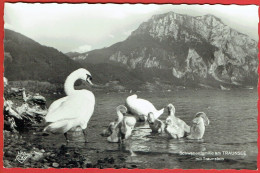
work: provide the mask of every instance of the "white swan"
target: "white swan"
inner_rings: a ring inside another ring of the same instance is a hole
[[[195,116],[195,117],[192,121],[191,129],[190,130],[190,134],[186,137],[189,139],[202,139],[204,135],[205,130],[205,126],[208,126],[210,122],[208,118],[204,112],[198,112]]]
[[[111,122],[108,128],[103,131],[102,136],[108,136],[107,139],[110,142],[124,142],[124,140],[129,138],[132,133],[133,130],[136,123],[136,119],[133,117],[129,116],[125,116],[122,114],[126,114],[127,110],[127,109],[125,106],[121,105],[116,108],[117,114],[117,119],[113,122]]]
[[[59,99],[53,102],[49,108],[48,112],[45,118],[45,122],[50,123],[47,127],[45,127],[44,131],[48,131],[54,133],[64,133],[64,134],[68,142],[67,135],[67,131],[75,127],[81,127],[84,135],[86,137],[84,130],[87,128],[87,125],[94,111],[95,102],[95,98],[94,94],[90,91],[84,89],[80,90],[74,90],[74,83],[79,79],[87,81],[88,83],[92,85],[92,78],[90,72],[85,69],[81,68],[69,74],[66,80],[64,85],[64,89],[67,96]]]
[[[164,110],[164,108],[158,111],[154,106],[152,103],[147,100],[139,98],[138,99],[136,94],[135,94],[128,97],[127,97],[126,101],[126,105],[129,110],[131,114],[136,115],[138,116],[140,121],[146,121],[147,119],[148,113],[152,112],[154,114],[154,118],[157,119],[163,114]]]
[[[163,133],[165,128],[165,124],[160,120],[159,119],[155,119],[154,115],[151,111],[149,114],[148,112],[148,116],[147,121],[149,125],[149,126],[151,129],[153,133]]]
[[[175,115],[175,107],[171,104],[170,104],[167,106],[168,110],[168,115],[169,115],[166,120],[166,125],[165,130],[167,134],[171,137],[175,139],[178,139],[184,137],[185,133],[190,133],[190,128],[184,121],[179,118],[178,119]]]

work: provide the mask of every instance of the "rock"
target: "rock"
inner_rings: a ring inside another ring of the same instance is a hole
[[[9,137],[11,133],[9,132],[11,131],[4,130],[4,136]]]
[[[73,160],[71,160],[70,159],[69,164],[76,165],[77,165],[77,161]]]
[[[132,168],[137,168],[137,165],[133,165],[135,164],[131,165]]]
[[[4,154],[5,157],[15,157],[17,155],[11,151],[6,151]]]
[[[47,169],[50,168],[48,164],[44,164],[43,168]]]
[[[62,145],[60,148],[60,152],[61,154],[65,154],[67,151],[67,149],[65,145]],[[74,154],[79,154],[79,153],[75,151]]]
[[[82,163],[86,165],[87,164],[92,164],[91,160],[89,158],[85,158],[84,162]]]
[[[87,163],[86,166],[86,168],[92,168],[93,167],[92,163]]]
[[[7,160],[3,160],[4,166],[6,168],[11,168],[12,167],[10,163],[11,162]]]
[[[108,161],[107,159],[108,163],[113,164],[115,161],[113,157],[109,158]]]
[[[44,105],[46,104],[46,100],[45,97],[42,96],[37,93],[37,94],[32,97],[31,100],[35,103],[39,104]]]
[[[4,128],[7,132],[7,130],[10,131],[15,132],[15,130],[16,124],[13,124],[13,120],[11,119],[9,118],[11,117],[7,117],[7,120],[4,120]]]
[[[220,85],[220,89],[223,90],[230,90],[230,88],[225,87],[222,85]]]
[[[32,151],[32,155],[31,159],[34,161],[38,161],[44,158],[44,157],[43,153],[34,151],[33,153]]]
[[[24,130],[24,128],[28,128],[32,126],[41,122],[46,114],[47,114],[47,111],[44,105],[46,101],[44,97],[39,95],[38,94],[34,100],[38,100],[37,104],[33,104],[33,105],[28,102],[23,102],[22,105],[20,100],[14,99],[14,101],[4,99],[4,111],[5,129],[10,131],[14,131],[18,130],[19,131]],[[20,90],[24,92],[25,92],[24,89],[18,89],[13,91],[17,92],[15,91],[20,92]],[[16,95],[18,98],[23,96]],[[10,119],[10,117],[12,118],[14,119]]]
[[[5,115],[8,115],[18,119],[22,119],[22,118],[19,113],[15,108],[14,110],[13,103],[11,100],[4,100],[4,105]]]
[[[10,90],[12,91],[10,92],[15,92],[16,93],[20,92],[19,88],[15,88],[13,86]]]
[[[114,165],[115,170],[116,169],[120,169],[120,166],[118,165]]]
[[[55,162],[53,164],[52,162],[52,166],[55,168],[58,168],[59,166],[59,164]]]
[[[100,159],[97,161],[98,164],[103,163],[105,163],[105,161]]]
[[[123,157],[120,157],[118,158],[122,161],[123,161],[127,160]]]
[[[44,132],[40,134],[43,136],[49,136],[49,133]]]

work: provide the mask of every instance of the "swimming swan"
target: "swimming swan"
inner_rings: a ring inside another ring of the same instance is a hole
[[[125,106],[121,105],[116,108],[117,114],[117,119],[113,122],[110,123],[109,127],[105,130],[103,131],[102,136],[108,136],[107,140],[110,142],[124,142],[124,140],[129,138],[132,133],[132,129],[133,130],[136,123],[136,119],[133,117],[129,116],[125,116],[122,114],[126,114],[127,110],[127,109]]]
[[[152,103],[147,100],[139,98],[138,99],[136,94],[135,94],[128,97],[127,97],[126,101],[126,105],[129,110],[131,113],[138,116],[140,121],[146,121],[147,119],[148,113],[152,112],[154,114],[154,118],[157,119],[163,114],[164,110],[164,108],[158,111],[154,106]]]
[[[151,129],[153,133],[163,133],[165,128],[165,124],[160,120],[159,119],[155,119],[154,115],[151,111],[149,114],[148,112],[148,116],[147,121],[149,125],[149,126]]]
[[[166,126],[165,130],[167,134],[171,137],[175,139],[178,139],[184,137],[185,133],[190,133],[190,128],[184,121],[179,118],[178,119],[175,115],[175,107],[171,104],[170,104],[167,106],[168,110],[168,115],[169,115],[166,120]]]
[[[54,133],[64,133],[67,141],[68,141],[67,137],[67,133],[71,128],[81,127],[86,141],[86,135],[84,129],[86,129],[89,121],[94,111],[95,100],[95,96],[92,92],[85,89],[79,90],[74,90],[74,83],[79,79],[87,81],[89,84],[93,85],[91,81],[92,79],[90,72],[85,69],[81,68],[69,74],[66,80],[64,85],[64,89],[67,96],[59,99],[53,102],[50,106],[47,114],[45,118],[45,122],[50,124],[46,127],[45,127],[44,131],[48,131]]]
[[[189,139],[202,139],[205,131],[205,126],[208,126],[210,122],[208,118],[204,112],[198,112],[195,116],[195,117],[192,121],[191,129],[190,130],[190,134],[186,137]]]

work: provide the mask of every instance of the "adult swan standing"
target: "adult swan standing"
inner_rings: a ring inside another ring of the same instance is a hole
[[[129,110],[131,114],[136,115],[139,117],[139,121],[146,121],[149,113],[152,112],[154,116],[155,119],[157,119],[163,114],[164,110],[164,108],[160,109],[162,110],[157,110],[151,102],[147,100],[139,98],[138,99],[136,94],[135,94],[128,97],[127,97],[126,101],[126,105]]]
[[[92,92],[85,89],[79,90],[74,90],[74,83],[79,79],[87,81],[89,84],[93,85],[91,81],[92,79],[90,72],[85,69],[81,68],[69,74],[66,80],[64,85],[64,89],[67,96],[59,99],[53,102],[50,106],[47,114],[45,118],[45,122],[50,124],[46,127],[45,127],[44,131],[55,133],[64,133],[66,139],[68,142],[67,133],[70,129],[79,127],[82,129],[86,142],[86,135],[84,129],[86,129],[89,121],[94,111],[95,101],[95,97]]]

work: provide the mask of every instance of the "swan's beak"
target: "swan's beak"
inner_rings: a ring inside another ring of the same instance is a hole
[[[90,79],[85,80],[91,85],[93,85],[93,84]]]

